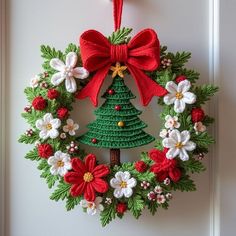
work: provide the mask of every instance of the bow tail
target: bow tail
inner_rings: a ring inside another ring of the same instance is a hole
[[[89,97],[94,106],[97,107],[98,103],[98,98],[97,98],[101,88],[103,82],[105,78],[106,77],[110,67],[110,65],[108,65],[102,68],[103,69],[98,70],[90,81],[79,93],[76,97],[76,98],[81,99],[85,99],[83,98]]]
[[[161,86],[150,78],[141,70],[133,67],[134,66],[128,65],[127,66],[128,68],[133,78],[134,78],[138,88],[140,94],[141,102],[144,106],[147,106],[151,100],[153,96],[157,96],[161,97],[167,94],[167,90]]]

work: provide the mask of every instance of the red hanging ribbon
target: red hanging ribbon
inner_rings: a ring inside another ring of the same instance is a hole
[[[160,44],[157,35],[153,29],[145,29],[136,35],[128,44],[118,45],[112,45],[107,38],[97,31],[93,30],[90,30],[83,33],[80,38],[80,46],[83,65],[89,72],[95,72],[95,74],[88,84],[82,90],[77,96],[77,98],[82,99],[89,97],[95,107],[98,105],[97,97],[101,88],[103,82],[109,71],[112,64],[116,62],[121,62],[125,64],[135,81],[140,93],[141,103],[145,106],[149,104],[153,96],[164,96],[167,92],[166,90],[147,76],[143,71],[152,71],[158,68],[160,59]],[[113,0],[114,6],[114,16],[115,28],[116,30],[120,28],[122,12],[123,0]]]
[[[113,8],[114,22],[114,26],[116,32],[120,27],[121,23],[121,19],[123,6],[123,0],[113,0]]]

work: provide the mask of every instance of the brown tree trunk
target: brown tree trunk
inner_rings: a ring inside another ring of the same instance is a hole
[[[110,164],[113,168],[114,165],[118,165],[122,164],[120,162],[120,149],[110,149]]]

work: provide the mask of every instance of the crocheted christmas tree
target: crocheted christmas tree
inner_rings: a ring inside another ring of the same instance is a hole
[[[77,139],[82,143],[100,148],[121,149],[125,149],[132,148],[144,145],[154,141],[154,137],[153,137],[142,130],[148,126],[142,121],[138,117],[142,112],[134,107],[130,100],[136,98],[129,89],[124,83],[124,79],[117,75],[114,79],[113,82],[106,92],[102,97],[106,99],[102,106],[95,110],[95,114],[97,118],[93,123],[88,124],[89,131]]]

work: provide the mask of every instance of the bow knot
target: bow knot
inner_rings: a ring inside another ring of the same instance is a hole
[[[125,62],[123,63],[127,62],[128,56],[128,49],[127,44],[124,44],[120,45],[111,45],[110,50],[111,61],[114,63],[115,62]]]
[[[112,64],[116,62],[123,62],[134,79],[139,90],[141,101],[142,104],[146,106],[151,100],[153,96],[164,96],[167,92],[164,88],[147,76],[143,71],[153,71],[159,66],[160,54],[160,48],[159,41],[155,32],[151,29],[145,29],[136,35],[128,44],[116,45],[111,44],[106,37],[97,31],[93,30],[86,31],[81,35],[80,40],[81,57],[83,62],[83,66],[90,72],[95,72],[94,76],[86,86],[81,91],[77,96],[77,98],[81,99],[89,97],[95,106],[98,104],[97,97],[103,82],[107,75]]]

